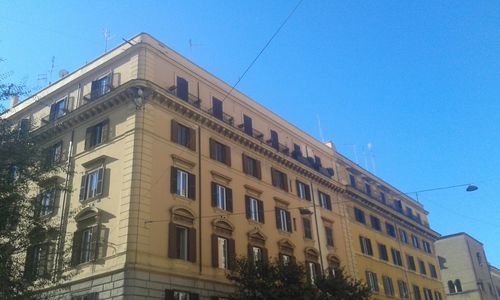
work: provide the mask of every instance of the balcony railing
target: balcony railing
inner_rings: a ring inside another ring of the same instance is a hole
[[[278,142],[277,145],[273,145],[273,143],[271,139],[270,139],[266,141],[266,145],[267,144],[278,151],[288,156],[289,154],[289,148],[286,146]]]
[[[263,133],[257,130],[252,128],[251,134],[250,135],[257,139],[260,139],[258,140],[263,141],[264,135]],[[237,125],[237,128],[246,133],[247,133],[245,129],[243,122],[242,124]]]
[[[213,108],[211,108],[208,110],[208,114],[209,113],[217,118],[221,119],[224,122],[232,126],[234,126],[234,118],[231,116],[225,113],[222,113],[222,118],[220,118],[214,115]]]
[[[186,101],[186,99],[182,99],[182,100],[187,102],[197,108],[200,108],[201,104],[201,98],[200,100],[197,96],[190,94],[189,93]],[[166,90],[171,94],[176,96],[180,98],[178,94],[178,90],[176,86],[172,86]]]

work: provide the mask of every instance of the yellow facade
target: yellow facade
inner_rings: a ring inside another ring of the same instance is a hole
[[[370,215],[394,224],[397,233],[400,228],[432,244],[438,235],[429,228],[423,207],[337,153],[333,145],[324,145],[236,90],[228,96],[229,86],[146,34],[141,34],[43,90],[3,115],[16,121],[27,118],[31,121],[33,134],[39,135],[47,148],[61,140],[71,175],[63,179],[74,191],[60,196],[51,217],[62,222],[65,241],[50,241],[70,254],[65,259],[71,266],[64,265],[61,255],[55,257],[52,273],[71,274],[70,279],[47,292],[60,299],[88,295],[101,299],[134,297],[176,299],[184,295],[192,299],[210,299],[227,296],[233,289],[225,277],[229,262],[234,256],[259,255],[272,257],[293,256],[300,262],[306,262],[310,273],[319,272],[339,262],[349,274],[365,281],[366,270],[377,274],[380,287],[374,298],[386,299],[381,275],[391,277],[394,283],[395,297],[399,297],[397,279],[407,282],[412,300],[411,285],[418,285],[424,299],[423,287],[432,290],[433,296],[443,288],[438,278],[429,277],[428,263],[438,266],[434,252],[426,253],[370,228]],[[349,184],[349,174],[371,185],[375,195],[379,186],[386,190],[387,200],[384,204]],[[403,256],[403,268],[379,259],[376,242],[399,250]],[[427,276],[407,270],[405,254],[425,261]],[[422,219],[418,222],[391,208],[393,199],[401,199],[403,208],[411,207]],[[361,254],[359,235],[372,240],[373,255]],[[368,219],[367,224],[361,224],[354,218],[354,207],[362,209]],[[60,99],[66,99],[64,110],[51,117],[51,110]]]

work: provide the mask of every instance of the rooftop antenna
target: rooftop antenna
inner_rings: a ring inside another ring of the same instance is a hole
[[[368,153],[372,167],[373,172],[374,174],[376,173],[376,169],[375,160],[372,150],[373,145],[372,144],[370,141],[367,146],[368,152]]]
[[[321,141],[323,143],[325,142],[322,129],[319,114],[316,114],[318,125],[319,132]]]
[[[49,73],[49,85],[51,84],[52,76],[53,71],[55,66],[55,56],[52,56],[51,63],[51,67]]]
[[[105,43],[105,51],[104,51],[106,54],[108,46],[108,41],[109,41],[115,36],[112,36],[109,29],[105,28],[103,32],[104,39]]]
[[[190,38],[188,41],[189,46],[191,54],[192,54],[192,51],[193,47],[199,47],[204,45],[202,44],[197,44],[193,43],[192,39]]]

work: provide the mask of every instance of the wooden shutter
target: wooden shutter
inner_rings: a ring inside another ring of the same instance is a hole
[[[242,154],[242,163],[243,171],[245,174],[249,174],[248,165],[248,157],[244,154]]]
[[[196,246],[196,230],[193,228],[189,228],[188,231],[188,260],[192,262],[196,262],[196,255],[197,251]]]
[[[104,143],[108,141],[109,133],[109,120],[106,120],[101,123],[101,139],[100,143]]]
[[[73,234],[72,258],[71,261],[72,266],[75,266],[79,264],[80,262],[81,247],[82,235],[83,232],[80,229]]]
[[[176,194],[177,192],[177,168],[173,167],[171,167],[171,174],[170,183],[171,183],[170,187],[170,191],[172,194]]]
[[[286,192],[290,191],[289,190],[289,186],[288,179],[286,174],[282,172],[280,172],[281,178],[283,181],[283,187]]]
[[[212,234],[211,242],[212,254],[212,266],[215,268],[219,267],[218,266],[218,236],[214,234]]]
[[[50,108],[49,119],[50,121],[55,120],[56,116],[56,112],[55,107],[56,109],[56,105],[57,101],[56,103],[52,104]]]
[[[175,300],[174,295],[174,290],[168,289],[166,289],[165,292],[165,300]]]
[[[244,120],[244,132],[247,134],[252,136],[253,135],[253,131],[252,120],[251,118],[245,115],[243,116]]]
[[[245,196],[245,200],[246,214],[247,219],[250,219],[251,217],[251,211],[250,198],[249,196]]]
[[[85,144],[85,150],[86,150],[92,147],[92,133],[94,129],[95,131],[94,127],[90,127],[86,129]]]
[[[177,255],[176,251],[177,247],[177,239],[176,235],[177,231],[177,228],[175,224],[171,222],[169,225],[168,232],[169,230],[168,239],[168,257],[171,258],[178,258]]]
[[[229,239],[227,240],[228,244],[228,266],[229,270],[233,270],[235,266],[235,260],[236,256],[235,249],[235,240],[233,239]]]
[[[98,171],[98,176],[97,187],[96,196],[101,196],[103,191],[104,177],[105,174],[104,173],[105,170],[102,166]]]
[[[299,190],[300,192],[299,185],[300,187],[300,183],[297,179],[296,181],[296,188],[297,194],[300,198]]]
[[[261,179],[262,178],[261,173],[261,165],[260,161],[256,160],[255,161],[256,170],[255,174],[258,179]]]
[[[93,259],[94,260],[98,259],[99,249],[99,242],[98,244],[100,237],[99,239],[100,233],[100,225],[97,225],[92,227],[92,231],[91,250],[91,256]]]
[[[278,185],[277,176],[276,172],[278,172],[273,168],[271,168],[272,185],[276,187],[280,186]]]
[[[287,227],[288,230],[286,231],[291,232],[293,231],[292,228],[291,216],[289,211],[285,211]]]
[[[171,121],[171,141],[177,143],[178,141],[178,124],[173,118]]]
[[[259,220],[261,223],[265,223],[264,211],[263,202],[264,201],[258,200],[257,199],[258,206]]]
[[[212,99],[212,112],[215,117],[222,120],[223,118],[223,105],[222,101],[214,97]]]
[[[85,200],[86,194],[86,183],[87,175],[83,175],[81,179],[81,185],[79,199],[81,201]]]
[[[46,257],[45,272],[45,276],[46,278],[50,278],[53,272],[54,262],[56,251],[56,247],[55,243],[47,243],[46,246]]]
[[[225,145],[224,147],[225,155],[225,161],[226,165],[231,166],[231,150],[229,146]]]
[[[190,128],[189,129],[189,148],[194,151],[196,151],[196,131],[194,129]]]
[[[248,261],[252,262],[252,263],[254,262],[253,251],[253,246],[250,244],[248,244],[247,249],[247,255]]]
[[[226,188],[226,205],[227,211],[232,212],[233,212],[233,204],[232,189],[228,188]]]
[[[185,101],[188,101],[189,88],[188,87],[188,81],[185,79],[181,77],[177,77],[177,93],[176,93],[179,98]]]
[[[215,158],[215,144],[214,140],[210,138],[209,141],[209,146],[210,158],[213,159]]]
[[[195,200],[196,198],[196,178],[194,174],[188,173],[188,198]]]
[[[315,262],[314,265],[314,266],[316,273],[317,276],[321,276],[322,275],[322,271],[320,265],[320,264]]]
[[[212,199],[211,204],[212,202],[212,207],[216,207],[217,205],[217,184],[214,182],[212,182],[211,185],[211,191]]]
[[[262,255],[262,258],[264,262],[267,262],[268,260],[268,252],[267,248],[263,248],[265,247],[261,248],[262,252],[261,251]]]
[[[272,130],[270,130],[271,140],[271,146],[275,149],[279,151],[279,142],[278,133],[276,131]]]
[[[309,185],[305,184],[306,200],[311,201],[311,193]]]
[[[280,226],[280,218],[281,220],[280,214],[280,210],[277,206],[275,209],[276,223],[276,225],[277,229],[281,229]]]

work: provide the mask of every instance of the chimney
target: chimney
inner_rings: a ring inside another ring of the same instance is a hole
[[[18,104],[19,100],[19,96],[17,95],[12,95],[11,98],[11,108],[15,107]]]

